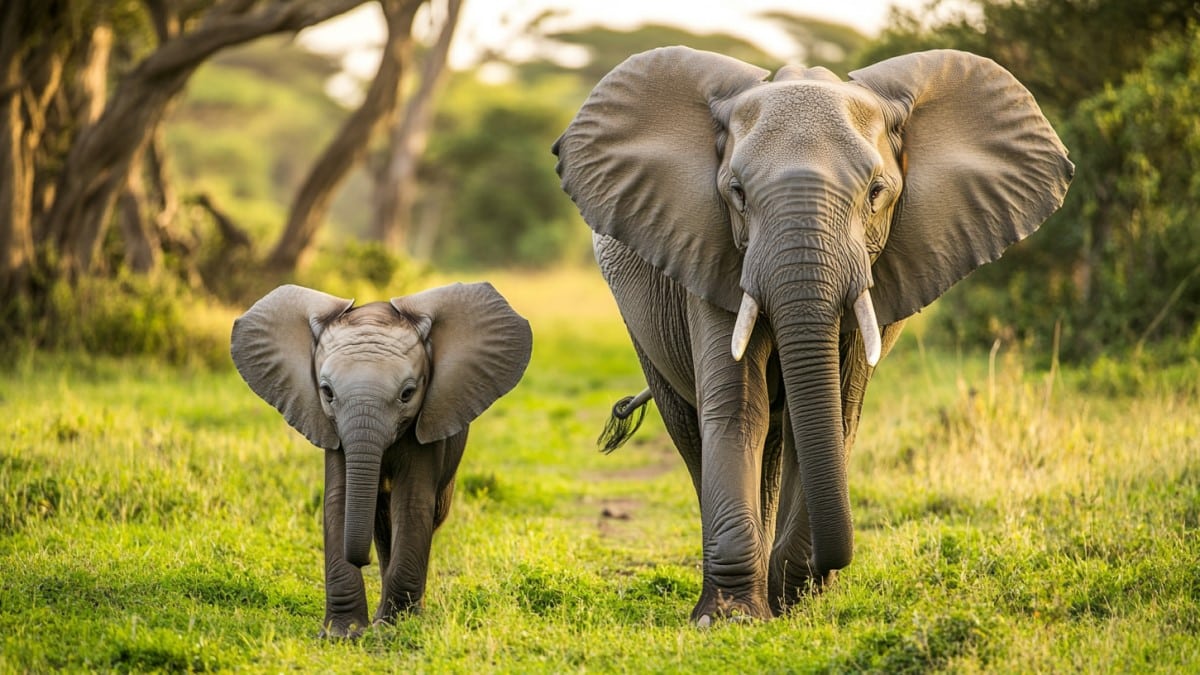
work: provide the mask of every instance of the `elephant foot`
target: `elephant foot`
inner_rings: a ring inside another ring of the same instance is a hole
[[[356,639],[362,636],[368,624],[365,620],[342,617],[327,618],[318,636],[322,639],[340,640],[345,639]]]
[[[768,595],[772,614],[776,617],[784,614],[792,607],[798,604],[805,598],[818,594],[836,581],[837,571],[832,569],[823,575],[795,574],[782,573],[778,575],[773,575],[769,583],[769,591]]]
[[[726,616],[718,617],[718,621],[733,623],[751,623],[763,620],[762,619],[739,613]],[[700,618],[695,621],[695,625],[699,628],[708,629],[715,623],[712,614],[703,614]]]
[[[739,599],[727,593],[718,590],[712,593],[705,592],[691,613],[691,620],[696,626],[702,628],[707,628],[718,622],[724,621],[733,622],[752,622],[771,618],[771,612],[764,602]]]
[[[420,614],[423,610],[423,602],[419,599],[414,601],[407,598],[400,600],[386,599],[381,602],[374,616],[373,625],[394,625],[401,617]]]

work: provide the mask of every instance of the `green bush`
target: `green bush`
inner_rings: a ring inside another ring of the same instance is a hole
[[[349,239],[332,246],[320,247],[311,262],[296,275],[295,283],[343,297],[356,298],[360,303],[382,300],[420,290],[429,273],[426,265],[387,251],[382,244],[375,242],[361,242]]]
[[[228,362],[228,332],[232,314],[194,293],[175,278],[166,276],[153,279],[142,276],[122,274],[116,278],[85,277],[73,284],[63,281],[53,284],[44,298],[45,309],[20,322],[25,331],[6,335],[14,345],[60,351],[81,351],[91,355],[153,355],[175,365],[221,366]],[[32,310],[33,302],[25,309]]]
[[[1058,352],[1066,359],[1085,359],[1160,342],[1187,341],[1200,318],[1200,237],[1196,236],[1197,206],[1200,202],[1200,128],[1194,121],[1200,117],[1200,29],[1193,27],[1185,36],[1161,41],[1141,69],[1126,76],[1120,86],[1109,86],[1080,104],[1059,128],[1076,164],[1076,176],[1062,210],[1028,241],[1014,248],[999,262],[981,269],[965,287],[949,292],[940,316],[957,338],[968,343],[988,343],[997,338],[1012,340],[1049,354],[1058,331]]]

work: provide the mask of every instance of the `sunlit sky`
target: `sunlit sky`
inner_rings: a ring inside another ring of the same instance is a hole
[[[465,0],[451,55],[451,67],[465,68],[475,64],[484,51],[498,51],[517,59],[529,56],[544,47],[519,29],[546,10],[564,13],[544,25],[550,30],[577,28],[597,24],[626,30],[648,22],[676,25],[697,33],[725,32],[752,41],[766,51],[788,61],[796,58],[791,42],[783,31],[758,18],[762,13],[779,10],[796,15],[806,15],[850,25],[871,36],[883,27],[891,6],[921,7],[926,0],[741,0],[737,2],[710,0]],[[310,48],[343,55],[344,68],[361,78],[371,77],[378,62],[378,48],[385,34],[378,5],[372,3],[303,33],[300,40]],[[432,20],[426,15],[419,15],[417,31],[428,30]],[[562,60],[582,59],[584,55],[567,51],[559,55]]]

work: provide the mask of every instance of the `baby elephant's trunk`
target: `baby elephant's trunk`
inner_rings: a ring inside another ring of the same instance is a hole
[[[346,487],[344,556],[347,562],[359,567],[369,564],[377,501],[379,497],[380,471],[384,447],[381,439],[357,439],[343,444],[346,458]],[[352,438],[359,435],[375,435],[368,426],[365,434],[350,434]]]

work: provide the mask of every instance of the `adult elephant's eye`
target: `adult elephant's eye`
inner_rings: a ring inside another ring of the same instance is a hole
[[[877,211],[881,204],[881,199],[880,199],[886,188],[883,182],[878,180],[873,182],[869,191],[869,201],[872,212]]]
[[[326,383],[322,383],[319,388],[321,395],[325,402],[329,403],[333,401],[334,393],[331,387]]]
[[[730,193],[732,203],[739,213],[744,212],[746,204],[746,198],[743,187],[735,179],[730,185]]]

